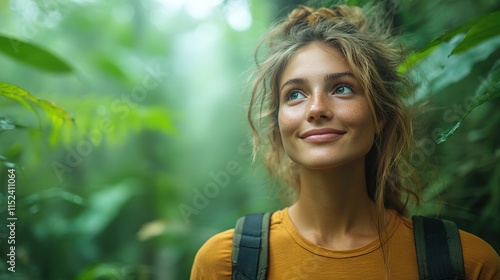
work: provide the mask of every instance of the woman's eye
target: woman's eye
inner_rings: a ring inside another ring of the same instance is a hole
[[[288,96],[288,100],[291,101],[301,99],[305,97],[303,93],[299,91],[295,90],[293,91],[291,91]]]
[[[351,88],[345,85],[340,85],[342,86],[338,86],[335,90],[334,93],[336,94],[345,95],[343,94],[348,94],[353,92]]]

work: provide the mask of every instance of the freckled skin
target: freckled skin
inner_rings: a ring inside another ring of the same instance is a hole
[[[286,67],[280,80],[280,102],[278,120],[283,145],[286,152],[291,159],[302,167],[313,169],[329,169],[357,161],[362,165],[365,156],[373,145],[375,130],[375,121],[369,106],[368,100],[359,82],[351,75],[347,75],[325,80],[326,75],[340,73],[353,73],[342,53],[336,49],[318,42],[314,42],[304,47],[293,56]],[[300,136],[312,129],[320,129],[327,128],[335,129],[344,133],[334,140],[317,143],[311,143],[303,140]],[[295,95],[289,95],[295,91]]]

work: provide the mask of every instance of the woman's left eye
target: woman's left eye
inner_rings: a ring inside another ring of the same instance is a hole
[[[334,94],[338,94],[343,95],[348,94],[353,92],[351,88],[349,86],[343,85],[338,86],[334,91]]]

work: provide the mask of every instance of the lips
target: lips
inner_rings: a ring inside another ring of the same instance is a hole
[[[340,137],[347,132],[345,131],[328,128],[323,128],[321,129],[313,129],[306,132],[300,135],[299,138],[300,138],[307,142],[318,143],[324,142],[328,142],[336,139]]]

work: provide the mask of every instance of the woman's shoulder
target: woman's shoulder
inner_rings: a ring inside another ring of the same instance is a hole
[[[477,236],[463,230],[459,230],[464,260],[464,265],[467,276],[466,279],[500,279],[500,257],[493,247],[484,240]],[[413,223],[411,219],[404,217],[400,217],[403,219],[406,230],[409,234],[413,229]]]
[[[200,249],[198,253],[207,253],[211,254],[211,255],[215,253],[223,255],[231,254],[232,241],[234,229],[230,229],[225,231],[218,233],[208,239]]]
[[[481,238],[477,236],[462,230],[460,230],[460,235],[464,260],[464,264],[467,272],[472,274],[470,279],[500,279],[500,257],[493,247]]]
[[[232,265],[231,256],[232,258],[232,250],[234,229],[230,229],[214,235],[206,241],[198,251],[195,257],[191,274],[191,279],[231,279]],[[286,208],[284,209],[273,212],[271,218],[271,229],[275,228],[274,226],[281,223]]]
[[[191,279],[226,279],[225,277],[231,278],[231,263],[232,241],[234,229],[231,229],[224,231],[217,234],[208,239],[197,252],[193,265],[191,275]]]

